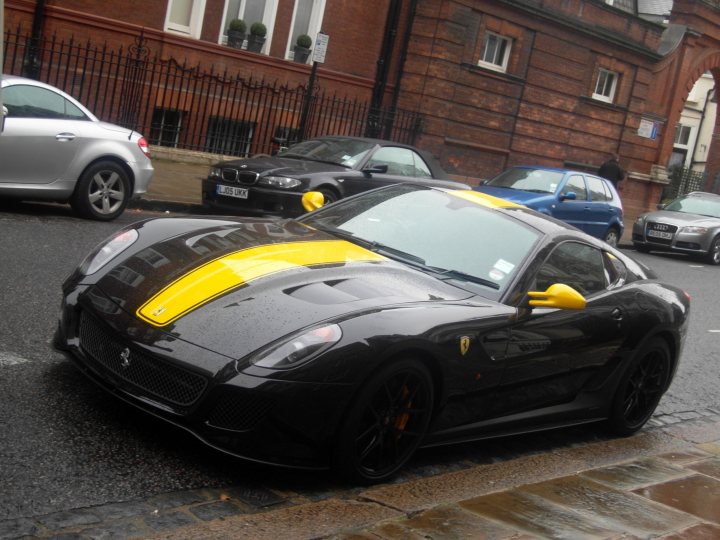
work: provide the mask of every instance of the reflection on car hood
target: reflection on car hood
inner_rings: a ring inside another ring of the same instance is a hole
[[[519,190],[508,188],[482,185],[474,188],[474,190],[493,196],[530,207],[534,205],[546,202],[549,198],[553,198],[553,194],[549,193],[538,193]]]
[[[225,168],[235,168],[241,171],[255,172],[261,174],[271,174],[281,176],[298,177],[310,175],[321,172],[345,172],[349,170],[348,168],[343,166],[334,164],[300,159],[273,157],[257,157],[252,159],[232,161],[216,165]]]
[[[466,292],[351,243],[291,221],[256,220],[245,224],[224,224],[180,235],[138,251],[99,279],[98,287],[126,313],[160,331],[219,353],[236,358],[280,337],[310,324],[345,317],[352,313],[369,311],[416,302],[451,301],[472,296]]]
[[[657,221],[668,224],[680,226],[685,226],[689,225],[711,227],[716,227],[720,226],[720,219],[696,214],[661,210],[654,212],[644,214],[646,221]]]

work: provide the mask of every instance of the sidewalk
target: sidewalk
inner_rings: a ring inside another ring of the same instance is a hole
[[[104,538],[297,540],[320,538],[359,540],[439,539],[454,538],[506,540],[556,539],[630,539],[647,538],[696,540],[720,538],[720,411],[709,410],[654,417],[642,432],[628,438],[595,440],[583,443],[564,442],[562,429],[554,432],[557,443],[549,449],[526,450],[518,457],[505,459],[502,455],[489,460],[485,449],[494,446],[490,441],[473,446],[473,459],[439,465],[448,469],[439,473],[433,468],[400,477],[395,483],[369,488],[323,489],[327,481],[314,484],[310,474],[301,489],[291,490],[292,481],[277,488],[238,486],[227,489],[204,489],[175,493],[40,516],[0,522],[0,538]],[[436,453],[433,461],[442,462],[441,454]],[[499,443],[512,446],[512,439]]]

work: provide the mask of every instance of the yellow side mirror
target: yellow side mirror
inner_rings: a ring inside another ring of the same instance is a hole
[[[310,212],[322,207],[325,202],[322,192],[310,191],[303,194],[302,199],[302,204],[304,209],[308,212]]]
[[[530,298],[529,303],[530,307],[548,307],[562,309],[568,309],[581,310],[585,308],[586,304],[586,300],[578,291],[567,285],[558,283],[551,285],[545,292],[535,291],[531,291],[527,293]]]

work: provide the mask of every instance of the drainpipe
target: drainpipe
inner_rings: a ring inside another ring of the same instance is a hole
[[[392,96],[391,105],[391,109],[393,112],[396,110],[400,92],[402,77],[407,56],[407,52],[409,45],[417,7],[418,0],[411,0],[409,8],[405,31],[401,51],[401,55],[398,63],[395,80],[395,85]],[[387,123],[384,137],[389,138],[393,126],[392,123]]]
[[[388,73],[392,57],[397,30],[399,15],[401,4],[401,0],[391,0],[388,10],[383,41],[380,56],[377,62],[376,78],[371,103],[368,124],[366,127],[366,136],[373,137],[378,137],[381,130],[379,112],[382,106],[385,91],[387,84]]]
[[[38,47],[42,36],[42,31],[45,14],[45,0],[36,0],[36,4],[34,14],[30,40],[25,55],[22,72],[24,76],[33,79],[37,79],[40,71],[40,63]]]

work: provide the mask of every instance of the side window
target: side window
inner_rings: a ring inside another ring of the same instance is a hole
[[[584,180],[582,176],[578,175],[572,175],[568,180],[563,190],[563,194],[570,192],[574,192],[576,195],[576,200],[587,200],[587,192]]]
[[[418,155],[410,149],[397,147],[383,147],[378,150],[370,159],[367,165],[372,166],[384,164],[388,166],[387,174],[402,176],[419,176],[416,167],[416,159],[420,160],[420,163],[424,164]],[[428,170],[426,176],[430,176]]]
[[[611,287],[613,286],[625,283],[628,275],[628,270],[624,263],[610,253],[606,252],[604,254],[604,258],[607,280]]]
[[[543,263],[536,276],[535,289],[541,291],[556,283],[562,283],[570,286],[585,296],[591,295],[606,289],[609,281],[604,257],[601,251],[589,245],[576,242],[565,242],[557,247]]]
[[[83,120],[87,119],[86,115],[76,106],[59,94],[50,90],[33,86],[23,85],[15,85],[3,89],[3,95],[4,105],[8,108],[8,117],[25,118],[64,119],[72,119]]]
[[[607,201],[611,199],[611,197],[608,197],[609,191],[605,186],[605,182],[600,178],[591,176],[587,176],[586,178],[591,197],[591,200],[601,202]]]

